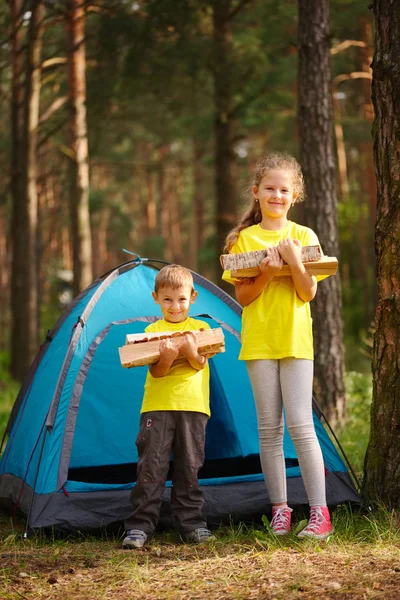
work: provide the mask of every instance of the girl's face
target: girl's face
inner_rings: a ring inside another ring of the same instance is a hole
[[[294,190],[292,172],[278,169],[274,169],[268,171],[261,180],[259,186],[253,186],[252,190],[255,198],[257,198],[259,202],[263,220],[280,219],[285,221],[289,209],[296,200],[298,193]]]

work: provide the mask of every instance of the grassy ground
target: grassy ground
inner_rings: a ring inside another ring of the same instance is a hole
[[[39,536],[24,542],[21,538],[21,531],[12,525],[6,516],[0,516],[0,600],[35,599],[63,599],[70,597],[86,600],[101,598],[122,600],[139,599],[147,600],[246,599],[260,598],[272,600],[316,599],[320,600],[369,599],[398,600],[400,588],[400,523],[398,514],[383,511],[375,514],[353,514],[346,507],[340,507],[332,514],[336,533],[328,542],[316,542],[298,539],[294,533],[284,539],[273,539],[262,525],[257,527],[233,526],[216,530],[217,541],[201,546],[183,545],[175,533],[158,534],[145,549],[136,551],[121,550],[121,537],[104,535],[100,538],[78,535],[60,540]]]
[[[124,551],[121,547],[122,534],[104,534],[100,537],[76,534],[62,539],[39,535],[26,541],[22,540],[22,525],[12,522],[8,514],[0,512],[0,600],[53,600],[74,597],[80,600],[106,599],[111,600],[152,599],[193,600],[206,598],[211,600],[240,599],[291,600],[297,599],[336,600],[370,599],[397,600],[400,596],[400,515],[382,510],[374,513],[353,513],[346,507],[339,507],[332,513],[335,533],[329,541],[321,543],[298,539],[294,533],[284,539],[274,539],[262,525],[237,525],[216,530],[217,541],[205,546],[184,545],[175,532],[159,533],[145,549],[138,551]],[[370,378],[351,372],[347,376],[348,416],[345,424],[336,432],[358,475],[362,474],[362,464],[368,437],[368,421],[371,396]],[[5,376],[5,363],[0,354],[0,438],[19,387]],[[299,522],[302,517],[297,515],[294,522]]]

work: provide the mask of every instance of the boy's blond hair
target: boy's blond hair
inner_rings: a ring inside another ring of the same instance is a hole
[[[191,287],[191,293],[195,292],[194,291],[193,278],[191,273],[188,269],[176,264],[171,264],[162,268],[156,276],[154,290],[156,294],[162,288],[169,287],[175,290],[183,286],[187,286]]]

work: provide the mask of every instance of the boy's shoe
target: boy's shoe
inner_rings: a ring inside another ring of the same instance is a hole
[[[139,549],[143,547],[148,539],[148,535],[144,531],[136,529],[131,529],[126,532],[127,535],[124,539],[122,544],[123,548],[133,549],[131,548]]]
[[[325,539],[332,533],[333,529],[330,518],[328,507],[324,506],[315,506],[310,508],[310,518],[308,524],[297,536],[301,538],[306,537],[319,540]]]
[[[206,528],[197,528],[189,533],[183,535],[184,542],[197,543],[195,544],[203,543],[216,540],[216,537],[212,535],[212,533]]]
[[[270,524],[273,534],[278,536],[285,535],[290,533],[291,523],[291,517],[292,509],[287,506],[280,507],[272,507],[272,519]]]

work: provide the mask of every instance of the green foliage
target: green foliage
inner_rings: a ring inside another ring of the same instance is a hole
[[[349,460],[359,479],[363,477],[363,466],[366,449],[368,444],[370,424],[370,411],[372,399],[372,376],[354,372],[347,372],[345,377],[346,393],[346,416],[344,422],[337,426],[335,432]]]
[[[19,390],[20,385],[9,376],[9,357],[8,353],[0,352],[0,442],[1,440],[8,421],[9,415]]]

